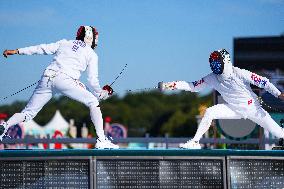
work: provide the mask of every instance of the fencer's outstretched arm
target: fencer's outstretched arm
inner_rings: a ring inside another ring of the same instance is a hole
[[[247,70],[238,68],[235,67],[237,74],[243,79],[247,82],[254,85],[264,89],[277,98],[284,100],[284,94],[279,91],[267,78],[256,74]]]
[[[41,44],[39,45],[22,48],[17,49],[13,50],[6,50],[3,52],[3,56],[7,58],[10,55],[18,54],[23,55],[35,55],[33,54],[48,55],[55,54],[59,47],[62,42],[67,40],[61,40],[59,41],[54,43],[46,44]]]
[[[208,84],[204,81],[204,78],[201,79],[197,81],[192,82],[182,81],[164,82],[159,82],[158,87],[161,91],[168,90],[183,90],[193,92],[198,92],[205,88]]]

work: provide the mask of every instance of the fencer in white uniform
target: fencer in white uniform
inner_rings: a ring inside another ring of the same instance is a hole
[[[76,40],[68,40],[64,39],[55,43],[45,44],[12,50],[5,50],[3,54],[6,57],[13,54],[28,55],[40,54],[41,55],[54,55],[53,61],[45,70],[27,105],[21,113],[16,113],[6,122],[0,125],[0,139],[2,139],[9,127],[16,124],[33,119],[42,108],[52,97],[56,93],[60,93],[84,104],[90,109],[90,114],[92,121],[95,126],[98,139],[97,138],[96,148],[120,148],[105,137],[103,127],[103,120],[101,111],[99,105],[99,100],[108,98],[112,94],[112,90],[109,86],[105,86],[103,89],[100,87],[98,75],[98,57],[94,50],[96,48],[98,41],[98,33],[94,27],[90,26],[81,26],[77,32]],[[87,71],[87,79],[91,89],[87,90],[84,84],[79,81],[81,73]]]
[[[210,56],[209,61],[212,72],[200,80],[192,82],[181,81],[165,82],[160,82],[158,87],[162,90],[182,90],[194,92],[197,92],[208,86],[213,88],[219,92],[225,101],[225,104],[217,104],[207,109],[199,125],[196,133],[194,137],[186,143],[180,145],[181,148],[192,149],[200,149],[201,147],[199,141],[204,133],[207,132],[213,119],[249,119],[266,129],[275,136],[279,138],[284,138],[284,131],[261,106],[256,95],[251,89],[250,84],[252,84],[264,89],[276,97],[284,100],[284,93],[282,93],[266,78],[258,75],[247,70],[232,66],[229,53],[224,49],[212,52]]]

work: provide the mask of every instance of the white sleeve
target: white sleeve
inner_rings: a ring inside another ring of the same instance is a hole
[[[57,51],[59,47],[62,42],[67,41],[65,40],[61,40],[59,41],[54,43],[46,44],[42,44],[34,46],[27,47],[23,48],[19,48],[19,54],[22,55],[32,55],[36,54],[43,55],[48,55],[55,54]]]
[[[87,78],[89,85],[90,83],[91,89],[93,93],[94,94],[98,96],[102,90],[99,83],[98,72],[98,56],[94,53],[93,52],[90,56],[90,57],[87,69]]]
[[[270,82],[268,81],[270,80],[265,77],[260,76],[254,73],[244,69],[241,69],[237,68],[237,71],[242,79],[247,82],[254,85],[264,89],[273,95],[277,98],[282,93]]]
[[[191,82],[181,81],[177,81],[176,84],[176,89],[188,91],[194,92],[198,92],[205,88],[207,86],[206,81],[205,83],[203,78],[197,81]]]
[[[205,81],[203,77],[202,79],[201,79],[197,81],[192,82],[182,81],[164,82],[162,88],[165,90],[182,90],[194,92],[198,92],[205,88],[208,84]]]

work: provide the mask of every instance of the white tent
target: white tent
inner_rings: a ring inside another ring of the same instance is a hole
[[[44,128],[45,134],[50,134],[52,136],[56,130],[60,131],[63,135],[67,135],[66,134],[69,128],[69,123],[64,119],[59,110],[57,110],[55,114],[51,120],[42,128]]]
[[[44,134],[43,127],[38,124],[33,120],[29,120],[31,121],[21,123],[23,124],[23,126],[25,135],[34,135],[32,136],[40,135]]]

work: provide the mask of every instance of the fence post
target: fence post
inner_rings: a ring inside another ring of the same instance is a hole
[[[167,150],[169,146],[168,143],[169,134],[167,133],[166,132],[165,137],[166,148]]]
[[[149,137],[150,137],[149,133],[146,133],[145,137],[146,139],[146,146],[147,144],[146,149],[150,148],[149,147]]]
[[[48,141],[47,145],[47,149],[50,149],[50,143]],[[49,133],[48,135],[47,133],[47,139],[50,139],[51,138]]]

